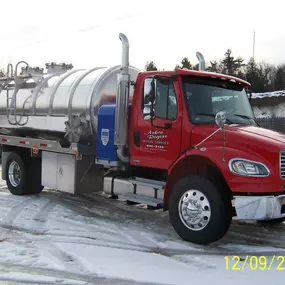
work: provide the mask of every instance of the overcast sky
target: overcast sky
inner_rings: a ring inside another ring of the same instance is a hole
[[[45,62],[56,61],[71,63],[79,68],[120,64],[121,54],[121,45],[117,35],[122,32],[128,36],[130,43],[130,64],[142,69],[146,61],[153,60],[159,68],[172,69],[185,56],[189,57],[192,63],[197,63],[196,51],[202,52],[206,60],[220,59],[228,48],[232,49],[234,55],[241,56],[247,60],[252,56],[253,46],[253,31],[256,30],[256,43],[255,56],[257,61],[266,61],[274,64],[285,63],[284,5],[282,0],[261,1],[253,0],[241,0],[237,1],[221,0],[177,0],[173,1],[151,0],[105,0],[101,1],[95,0],[19,0],[7,1],[1,0],[0,11],[1,26],[0,31],[1,38],[0,67],[5,67],[9,60],[14,63],[19,60],[28,61],[31,66],[43,66]]]

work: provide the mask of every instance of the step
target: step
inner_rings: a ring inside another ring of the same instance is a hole
[[[163,202],[162,200],[149,197],[135,194],[123,194],[125,195],[120,195],[118,196],[119,198],[120,199],[133,202],[140,204],[146,204],[146,205],[155,207],[162,206]]]
[[[128,182],[138,185],[161,190],[164,188],[165,184],[165,182],[164,181],[160,181],[156,180],[148,179],[137,177],[133,178],[135,179],[128,179]]]

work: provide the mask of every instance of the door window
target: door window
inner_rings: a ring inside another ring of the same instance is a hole
[[[166,80],[162,82],[155,80],[156,88],[157,94],[156,92],[156,97],[154,103],[154,113],[156,118],[168,120],[175,120],[177,117],[177,103],[176,94],[175,94],[173,81],[169,80]],[[149,108],[151,105],[150,101],[151,93],[151,86],[152,78],[146,78],[144,84],[143,109],[144,108]]]

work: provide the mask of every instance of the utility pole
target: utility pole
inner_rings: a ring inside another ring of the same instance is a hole
[[[253,59],[255,59],[255,32],[254,30],[253,41]]]

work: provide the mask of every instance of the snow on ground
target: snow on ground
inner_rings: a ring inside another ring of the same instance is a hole
[[[258,98],[273,97],[285,96],[285,90],[282,90],[278,91],[269,92],[259,93],[252,93],[252,98],[254,99]]]
[[[119,201],[110,200],[97,194],[82,196],[74,196],[69,194],[46,190],[37,196],[29,196],[23,197],[11,195],[7,190],[4,181],[0,181],[0,284],[53,284],[162,284],[187,285],[194,282],[215,285],[228,283],[235,284],[284,284],[285,264],[280,258],[274,261],[271,270],[250,270],[248,263],[242,271],[226,270],[225,256],[237,255],[245,259],[247,255],[265,255],[269,263],[273,255],[285,257],[285,225],[279,225],[273,228],[263,227],[255,223],[247,223],[234,220],[229,232],[222,240],[207,246],[199,246],[182,241],[175,233],[168,220],[168,212],[164,213],[160,210],[153,211],[127,205]],[[284,270],[276,270],[279,262],[279,268]]]

